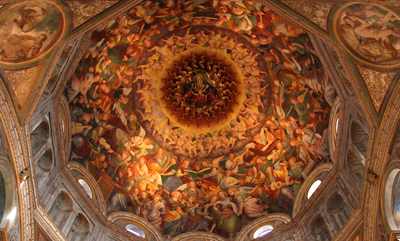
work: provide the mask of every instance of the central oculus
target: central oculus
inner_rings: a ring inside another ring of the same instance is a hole
[[[225,125],[238,111],[243,104],[244,96],[244,91],[240,90],[242,84],[242,76],[233,61],[223,53],[205,48],[200,48],[190,51],[186,51],[169,62],[162,74],[159,89],[159,94],[163,108],[173,121],[178,123],[181,127],[189,127],[198,129],[209,128],[213,129],[217,126]]]

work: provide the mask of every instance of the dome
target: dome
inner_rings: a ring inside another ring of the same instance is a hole
[[[397,3],[378,4],[349,2],[222,0],[196,1],[84,1],[67,0],[38,3],[30,1],[1,5],[0,31],[4,36],[0,43],[1,104],[0,149],[0,188],[6,195],[0,198],[0,228],[9,240],[193,240],[387,240],[398,235],[398,173],[400,169],[398,152],[399,110],[397,81],[400,25]]]

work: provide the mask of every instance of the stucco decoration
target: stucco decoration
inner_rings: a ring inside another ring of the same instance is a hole
[[[361,62],[381,67],[390,67],[399,66],[400,62],[398,57],[400,48],[400,20],[398,15],[388,8],[374,4],[364,3],[349,3],[344,5],[336,12],[333,24],[334,34],[341,44],[350,54]]]
[[[335,2],[323,2],[301,1],[282,1],[282,3],[283,3],[291,8],[324,30],[327,31],[327,22],[329,15],[331,9]]]
[[[73,26],[75,29],[93,17],[107,9],[113,5],[119,2],[119,0],[115,0],[93,1],[71,0],[66,1],[67,5],[68,4],[72,11],[73,17]]]
[[[209,231],[226,238],[233,238],[239,230],[258,218],[273,213],[291,215],[296,194],[309,173],[329,156],[327,136],[330,108],[323,95],[329,96],[324,88],[326,76],[309,37],[305,32],[266,7],[251,0],[239,1],[220,0],[220,1],[180,2],[147,1],[120,15],[96,31],[65,92],[71,105],[71,130],[72,138],[71,159],[84,165],[96,179],[107,203],[107,212],[111,215],[116,212],[132,213],[149,222],[166,237],[171,238],[193,231]]]
[[[2,37],[0,43],[0,64],[5,65],[23,65],[37,60],[41,58],[51,51],[55,45],[59,42],[65,33],[66,29],[66,25],[65,14],[60,6],[54,2],[46,1],[28,1],[10,5],[1,9],[0,18],[0,34]]]
[[[394,80],[394,76],[396,75],[396,72],[383,72],[374,70],[363,66],[358,64],[356,64],[363,81],[369,93],[374,107],[377,113],[379,113],[382,104],[386,96],[387,91],[388,91],[390,86]]]
[[[19,70],[3,70],[7,78],[7,82],[10,89],[11,89],[12,95],[14,99],[17,103],[17,105],[20,109],[24,109],[29,102],[30,98],[33,94],[32,92],[33,88],[36,84],[39,79],[43,65],[38,65],[33,67]]]

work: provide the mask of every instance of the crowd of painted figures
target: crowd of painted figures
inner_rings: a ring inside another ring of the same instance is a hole
[[[228,150],[237,151],[250,141],[256,130],[260,129],[261,123],[265,122],[266,115],[260,115],[268,110],[270,97],[266,97],[268,75],[266,63],[263,70],[258,63],[264,61],[254,49],[251,52],[252,43],[240,38],[235,32],[202,26],[195,26],[175,32],[167,39],[162,47],[154,46],[159,50],[145,55],[146,61],[140,75],[136,79],[140,88],[136,91],[140,96],[137,104],[140,108],[139,122],[165,149],[173,152],[178,155],[182,155],[192,158],[217,157],[227,154]],[[159,102],[157,96],[157,90],[160,80],[158,73],[171,62],[173,62],[177,70],[169,70],[165,77],[161,80],[164,84],[160,98],[165,100]],[[188,53],[186,58],[174,58],[173,51],[174,46],[180,46],[183,53]]]
[[[301,185],[315,166],[329,157],[327,133],[331,102],[335,94],[328,84],[323,69],[307,34],[264,6],[252,0],[240,1],[221,0],[199,1],[182,1],[148,1],[133,8],[93,34],[92,41],[76,70],[65,92],[71,104],[72,151],[71,160],[80,162],[99,180],[109,177],[113,184],[113,191],[105,196],[108,212],[123,211],[134,213],[151,223],[168,238],[189,231],[207,231],[231,238],[250,221],[270,213],[291,213],[293,203]],[[197,46],[207,46],[229,54],[236,62],[243,61],[238,67],[245,77],[241,88],[250,100],[239,114],[228,122],[221,133],[209,133],[204,126],[201,135],[189,137],[182,128],[167,128],[172,121],[166,116],[153,113],[157,90],[145,86],[146,75],[155,75],[162,71],[162,58],[172,58],[187,49],[184,45],[174,45],[174,41],[189,44],[193,49]],[[152,45],[159,37],[174,31],[203,25],[227,29],[242,35],[252,46],[246,47],[259,50],[257,57],[243,50],[241,43],[222,34],[187,31],[188,39],[163,38],[165,45]],[[191,148],[210,153],[207,143],[214,143],[214,151],[225,144],[228,154],[193,159],[182,150]],[[260,98],[265,90],[258,80],[268,81],[271,98],[264,121],[259,124]],[[230,150],[235,139],[248,138],[247,144],[237,151]],[[157,141],[154,134],[161,129],[172,132],[169,137]],[[134,97],[139,95],[151,108],[138,107]],[[252,136],[245,127],[258,125],[260,131]],[[150,60],[140,63],[141,56],[155,49]],[[154,121],[154,133],[148,133],[149,121]],[[224,47],[222,43],[229,44],[229,51]],[[172,136],[178,138],[173,144]],[[260,66],[263,60],[267,66]],[[166,148],[173,145],[172,151]]]

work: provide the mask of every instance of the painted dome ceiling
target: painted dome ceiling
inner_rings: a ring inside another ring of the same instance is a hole
[[[329,159],[327,130],[330,113],[329,97],[333,95],[324,89],[327,78],[309,37],[305,32],[265,6],[252,0],[246,1],[213,0],[207,1],[147,1],[137,5],[94,32],[90,43],[65,91],[70,103],[72,119],[72,151],[70,160],[83,164],[98,181],[106,201],[108,214],[119,211],[134,213],[150,223],[166,237],[172,237],[188,231],[209,231],[225,237],[232,237],[247,224],[260,217],[273,213],[283,213],[291,215],[296,195],[310,172],[321,163]]]

